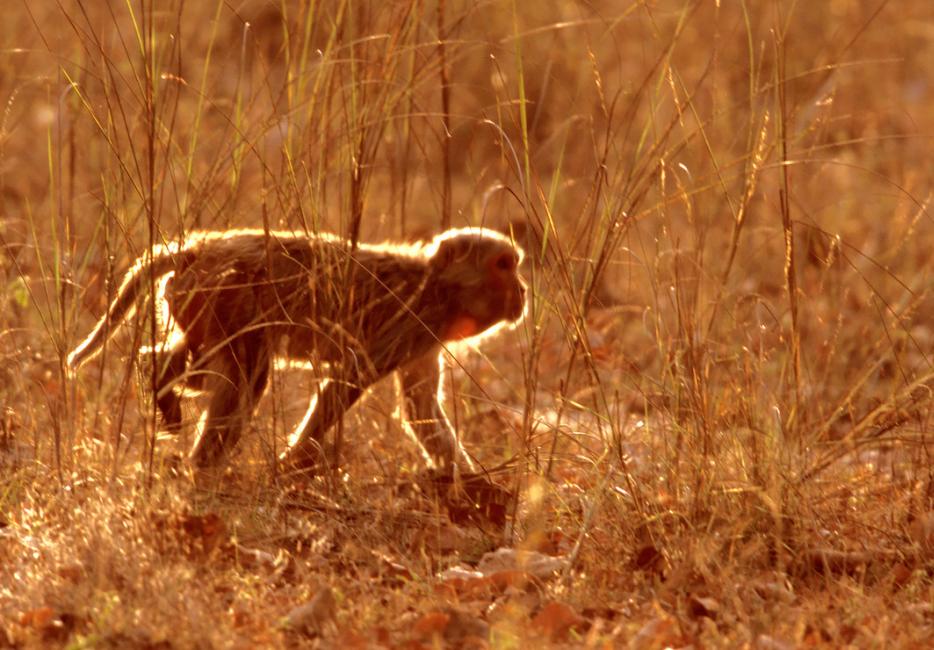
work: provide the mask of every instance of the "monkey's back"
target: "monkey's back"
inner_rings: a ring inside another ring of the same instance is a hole
[[[257,231],[234,231],[221,236],[214,233],[195,233],[178,254],[173,276],[165,288],[171,312],[184,329],[191,349],[198,352],[238,336],[263,336],[274,340],[270,342],[285,356],[342,362],[350,352],[367,358],[359,360],[379,373],[397,356],[411,354],[411,350],[375,349],[374,342],[383,342],[414,327],[425,328],[419,315],[426,310],[424,291],[427,275],[427,260],[422,256],[371,245],[352,250],[347,242],[330,236],[307,237],[293,234]]]

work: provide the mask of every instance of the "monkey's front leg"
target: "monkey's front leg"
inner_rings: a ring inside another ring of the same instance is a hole
[[[459,441],[453,428],[442,407],[443,392],[441,366],[442,360],[437,351],[425,355],[400,368],[398,374],[402,392],[403,415],[414,432],[419,442],[437,467],[445,473],[452,473],[456,462],[465,470],[475,472],[476,468]]]
[[[308,471],[314,468],[323,455],[322,442],[324,435],[359,398],[363,391],[359,383],[338,378],[329,380],[322,391],[312,400],[304,417],[291,438],[289,448],[280,455],[279,462],[282,472]]]

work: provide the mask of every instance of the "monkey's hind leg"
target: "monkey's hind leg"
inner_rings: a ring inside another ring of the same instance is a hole
[[[192,462],[196,468],[203,469],[219,465],[235,447],[252,416],[254,410],[266,387],[269,375],[270,357],[267,343],[261,335],[251,336],[240,336],[203,362],[204,373],[203,377],[204,387],[211,396],[205,415],[202,429],[191,453]]]
[[[323,456],[327,459],[328,454],[323,452],[322,442],[324,435],[359,398],[364,393],[358,382],[345,379],[329,379],[324,388],[311,402],[305,416],[290,439],[290,447],[281,454],[279,460],[280,470],[284,473],[298,472],[311,475]]]
[[[186,344],[182,341],[173,345],[161,344],[151,347],[146,345],[138,350],[138,361],[143,381],[147,383],[155,372],[154,398],[161,415],[163,429],[174,436],[180,432],[182,423],[181,398],[173,389],[186,375],[188,350]]]
[[[180,432],[182,425],[181,397],[175,392],[174,387],[186,376],[188,351],[186,344],[183,343],[171,348],[163,349],[155,353],[153,361],[156,365],[156,372],[157,376],[155,397],[156,403],[162,415],[165,430],[174,435]]]

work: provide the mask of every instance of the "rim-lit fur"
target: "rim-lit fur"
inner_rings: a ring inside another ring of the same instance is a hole
[[[364,244],[352,250],[346,241],[332,235],[307,236],[293,233],[244,230],[194,233],[183,242],[159,246],[136,261],[128,271],[108,311],[68,357],[69,367],[78,368],[99,351],[104,342],[147,296],[152,281],[161,288],[155,297],[177,330],[172,341],[151,349],[160,366],[156,400],[170,431],[181,426],[181,412],[174,386],[183,384],[212,394],[193,456],[197,466],[215,465],[236,443],[266,385],[274,359],[295,360],[329,368],[328,381],[313,401],[282,459],[287,468],[307,468],[316,462],[323,434],[372,383],[398,369],[411,426],[434,461],[449,467],[457,456],[469,464],[439,403],[440,374],[438,356],[442,344],[479,337],[522,319],[525,309],[525,286],[517,272],[524,253],[505,236],[486,229],[466,228],[446,231],[424,245]]]

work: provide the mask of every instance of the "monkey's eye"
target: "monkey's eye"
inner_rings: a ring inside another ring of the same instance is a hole
[[[508,272],[514,270],[516,263],[515,257],[511,254],[505,253],[495,259],[493,265],[498,270]]]

